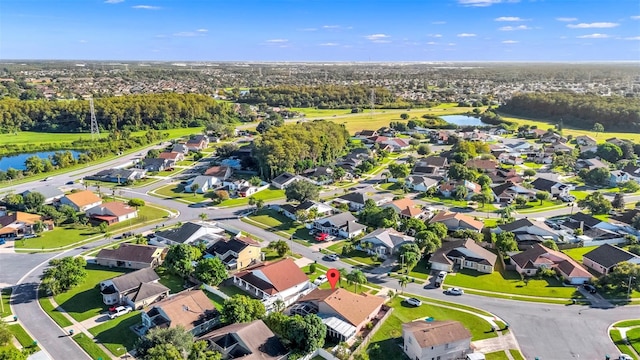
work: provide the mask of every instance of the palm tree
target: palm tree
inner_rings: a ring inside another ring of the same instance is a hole
[[[353,269],[347,276],[347,280],[355,286],[355,292],[358,293],[358,285],[362,285],[367,283],[368,282],[366,277],[362,271],[357,269]]]
[[[341,269],[338,269],[340,276],[339,281],[339,285],[341,285],[342,278],[343,279],[347,279],[348,273],[347,269],[343,268],[339,268]]]
[[[262,199],[257,199],[255,204],[258,211],[259,210],[262,208],[263,208],[264,204],[264,200]]]
[[[274,311],[279,312],[283,312],[285,308],[285,304],[282,299],[278,299],[273,303]]]
[[[409,278],[405,276],[406,277],[401,277],[399,280],[400,285],[402,290],[402,293],[404,293],[404,289],[407,285],[409,282]]]
[[[382,173],[382,175],[385,179],[385,183],[389,182],[388,181],[388,177],[389,179],[390,173],[387,171],[386,171]]]

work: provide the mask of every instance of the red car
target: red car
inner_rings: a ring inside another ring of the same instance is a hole
[[[327,240],[327,239],[329,235],[328,233],[319,233],[315,238],[316,241],[323,241]]]

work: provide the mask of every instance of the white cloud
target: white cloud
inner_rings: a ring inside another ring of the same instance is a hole
[[[298,31],[311,32],[319,30],[316,28],[303,28],[298,30]]]
[[[450,46],[454,46],[457,44],[455,43],[449,43],[446,45]]]
[[[270,39],[265,41],[268,43],[273,44],[279,44],[286,43],[290,40],[286,39]]]
[[[578,19],[574,17],[557,17],[556,19],[557,21],[566,22],[570,22],[577,21]]]
[[[640,20],[640,15],[636,15],[634,16],[629,17],[633,20]]]
[[[594,23],[590,23],[568,24],[567,27],[570,28],[577,28],[581,29],[592,28],[611,28],[619,26],[619,24],[618,23],[606,22],[595,22]]]
[[[194,37],[200,35],[195,32],[187,31],[182,32],[174,33],[173,36],[178,37]]]
[[[376,43],[386,43],[391,42],[388,40],[390,37],[391,36],[384,34],[373,34],[365,36],[366,39]]]
[[[623,39],[627,40],[640,40],[640,36],[637,36],[633,37],[627,37]]]
[[[340,25],[325,25],[321,27],[324,29],[336,29],[340,28]]]
[[[458,36],[456,37],[475,37],[476,35],[477,34],[469,33],[461,33],[456,35]]]
[[[436,42],[430,41],[432,42],[427,42],[427,45],[437,45],[437,42]]]
[[[153,10],[157,10],[161,8],[157,6],[145,5],[134,5],[136,6],[132,6],[132,8],[137,9]]]
[[[443,36],[440,34],[429,34],[426,36],[436,38],[440,38]]]
[[[196,30],[197,32],[202,33],[207,33],[208,31],[208,29],[201,28],[201,29]]]
[[[436,25],[441,25],[446,24],[446,21],[434,21],[432,22],[431,23],[431,24]]]
[[[530,30],[531,28],[525,25],[520,25],[518,26],[504,26],[499,28],[500,31],[509,31],[526,30]]]
[[[514,44],[519,43],[519,41],[513,40],[505,40],[501,42],[504,44]]]
[[[83,39],[78,41],[80,42],[78,43],[88,43],[88,41]]]
[[[126,1],[124,0],[105,0],[104,2],[108,4],[115,4],[120,3]]]
[[[326,46],[330,47],[335,46],[339,46],[339,44],[337,43],[328,42],[326,43],[322,43],[318,45],[322,46]]]
[[[504,17],[499,17],[493,20],[496,20],[494,21],[507,22],[511,22],[524,21],[526,20],[519,17],[514,17],[502,16]]]
[[[457,0],[460,5],[472,7],[487,7],[492,5],[495,4],[506,2],[514,3],[515,2],[519,2],[519,0]]]
[[[577,36],[577,38],[598,39],[607,38],[610,36],[606,34],[593,33],[595,34],[584,35],[580,36]]]

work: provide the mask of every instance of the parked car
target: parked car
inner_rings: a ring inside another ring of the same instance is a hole
[[[419,306],[423,305],[422,304],[421,300],[414,298],[407,298],[405,301],[407,304],[418,307]]]
[[[464,293],[463,289],[458,288],[454,287],[446,290],[445,293],[449,295],[463,295]]]
[[[330,255],[325,255],[323,258],[326,260],[331,261],[335,261],[339,260],[339,256],[336,254],[328,254]]]
[[[69,181],[65,184],[68,185],[72,185],[76,182],[72,181]]]
[[[442,285],[447,274],[447,272],[445,271],[440,271],[437,276],[434,283],[436,287],[440,287]]]
[[[120,306],[113,309],[115,310],[109,313],[109,317],[110,319],[114,319],[120,316],[127,314],[132,311],[132,308],[129,306]]]
[[[328,280],[326,275],[321,275],[313,281],[314,284],[319,286],[320,285],[324,283]]]
[[[594,285],[588,284],[584,284],[583,286],[585,290],[592,294],[594,294],[598,291],[597,290]]]
[[[564,202],[574,202],[576,200],[575,196],[569,195],[565,195],[567,196],[560,196],[559,199]]]
[[[618,358],[618,360],[633,360],[633,359],[630,355],[626,354],[621,354]]]
[[[27,234],[23,236],[23,239],[27,239],[39,237],[38,236],[37,234]]]
[[[6,244],[5,243],[5,239],[4,238],[0,238],[0,245]]]

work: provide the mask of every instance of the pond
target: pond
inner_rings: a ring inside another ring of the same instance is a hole
[[[454,124],[460,126],[488,126],[488,124],[482,122],[479,118],[463,115],[449,115],[447,116],[439,116],[444,120],[449,123]]]
[[[11,168],[18,170],[25,170],[25,163],[26,159],[34,155],[46,160],[49,156],[53,156],[57,151],[45,151],[43,152],[29,153],[25,153],[17,155],[13,155],[0,158],[0,170],[6,171]],[[74,150],[69,150],[72,154],[76,160],[81,152]],[[68,151],[66,150],[60,150],[63,151]]]

